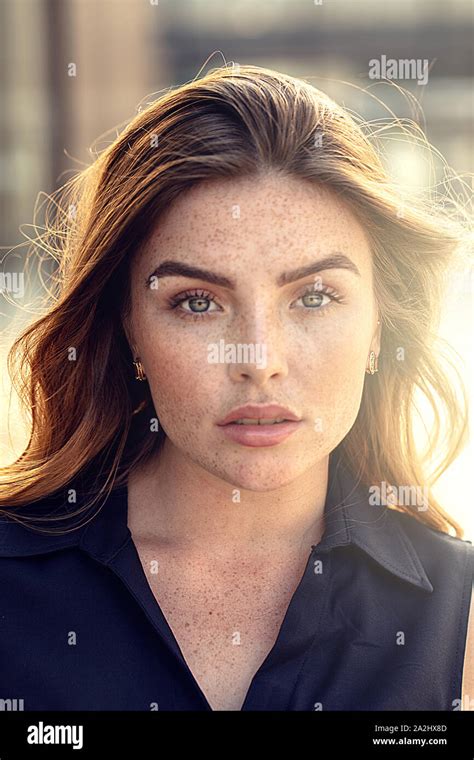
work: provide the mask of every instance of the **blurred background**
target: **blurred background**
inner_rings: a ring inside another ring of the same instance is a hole
[[[156,98],[162,90],[182,84],[225,62],[260,65],[307,79],[342,105],[369,120],[388,119],[390,108],[398,117],[414,119],[425,131],[428,139],[472,190],[473,152],[473,3],[469,0],[398,0],[394,3],[375,0],[97,0],[0,0],[0,100],[0,187],[1,249],[4,270],[23,272],[25,249],[13,249],[32,232],[33,212],[39,193],[50,193],[94,159],[94,150],[101,150],[117,136],[104,133],[134,116],[139,106]],[[0,419],[0,465],[10,462],[21,452],[27,434],[11,392],[4,359],[15,336],[32,317],[28,310],[30,288],[40,290],[40,282],[28,281],[28,295],[9,303],[0,290]],[[440,331],[457,352],[464,380],[471,393],[473,385],[473,328],[472,270],[459,271],[448,284]],[[438,483],[435,492],[446,510],[464,525],[466,538],[474,539],[474,504],[470,492],[470,475],[474,458],[471,444]],[[442,160],[431,166],[422,150],[397,139],[387,141],[387,160],[394,177],[403,185],[418,187],[444,178]],[[369,60],[385,58],[429,60],[429,81],[425,84],[397,80],[405,94],[391,84],[369,78]],[[405,95],[409,92],[416,98],[418,105]]]

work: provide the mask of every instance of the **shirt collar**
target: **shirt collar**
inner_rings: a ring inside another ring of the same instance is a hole
[[[318,551],[328,551],[335,547],[356,546],[391,574],[425,591],[432,592],[433,587],[413,543],[401,524],[400,514],[385,506],[372,506],[369,501],[368,488],[357,482],[336,449],[329,458],[329,470],[328,489],[325,505],[325,528],[321,541],[311,548]],[[109,564],[127,542],[131,540],[131,534],[127,524],[127,487],[123,486],[113,490],[89,522],[80,528],[63,535],[48,535],[39,533],[5,518],[0,518],[0,556],[13,557],[37,555],[77,546],[105,565]],[[48,505],[48,514],[52,514],[51,505],[59,504],[58,500],[45,498],[44,505]],[[64,528],[66,522],[58,522],[56,526]],[[38,508],[35,515],[43,514]]]
[[[330,472],[328,492],[325,507],[325,530],[321,541],[314,549],[324,551],[335,547],[356,546],[391,574],[427,592],[433,592],[433,586],[426,572],[416,548],[402,524],[404,517],[399,512],[385,506],[371,504],[369,498],[369,489],[357,480],[337,450],[330,456]]]

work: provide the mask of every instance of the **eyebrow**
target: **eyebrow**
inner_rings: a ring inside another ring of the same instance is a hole
[[[166,260],[156,268],[146,281],[148,285],[152,277],[162,278],[173,276],[178,276],[203,280],[209,283],[229,289],[235,290],[237,286],[235,281],[223,275],[195,266],[172,260]],[[356,265],[349,257],[342,253],[336,252],[312,263],[281,274],[277,278],[275,282],[280,287],[321,271],[329,269],[345,269],[360,277],[360,272]]]

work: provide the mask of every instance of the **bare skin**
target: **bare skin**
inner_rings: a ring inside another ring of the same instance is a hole
[[[303,573],[311,547],[322,535],[329,455],[351,429],[359,410],[369,352],[379,353],[380,330],[374,293],[371,251],[362,225],[348,206],[330,192],[295,178],[270,174],[260,179],[219,180],[202,184],[177,199],[132,264],[132,314],[126,330],[133,353],[140,358],[148,380],[159,422],[167,436],[160,457],[130,475],[128,524],[151,587],[193,673],[213,709],[240,709],[253,676],[275,641],[289,603]],[[233,408],[242,404],[272,402],[291,408],[302,420],[297,431],[276,446],[251,447],[228,440],[216,423]],[[208,346],[222,340],[227,344],[265,344],[266,367],[248,363],[208,363]],[[235,280],[235,290],[194,277],[166,276],[149,286],[145,280],[167,259],[198,266]],[[279,275],[313,263],[337,252],[346,256],[358,270],[358,274],[344,267],[327,268],[282,285],[275,282]],[[185,300],[173,310],[168,299],[198,289],[198,295],[181,295]],[[206,312],[197,318],[195,298],[205,301]],[[151,560],[159,560],[158,573],[150,573]]]
[[[297,551],[292,553],[288,550],[265,557],[259,560],[236,555],[227,561],[210,556],[181,552],[145,540],[135,539],[135,544],[151,589],[165,617],[198,684],[214,710],[240,710],[253,677],[275,642],[286,611],[304,570],[307,558]],[[153,561],[158,561],[158,573],[154,574],[151,570]]]

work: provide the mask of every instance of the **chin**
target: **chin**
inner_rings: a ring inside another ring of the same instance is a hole
[[[266,467],[264,464],[255,462],[252,464],[242,465],[235,470],[226,473],[225,479],[235,487],[255,492],[260,492],[265,493],[283,487],[296,479],[302,473],[295,468],[285,467],[283,461],[281,465],[274,461]]]

